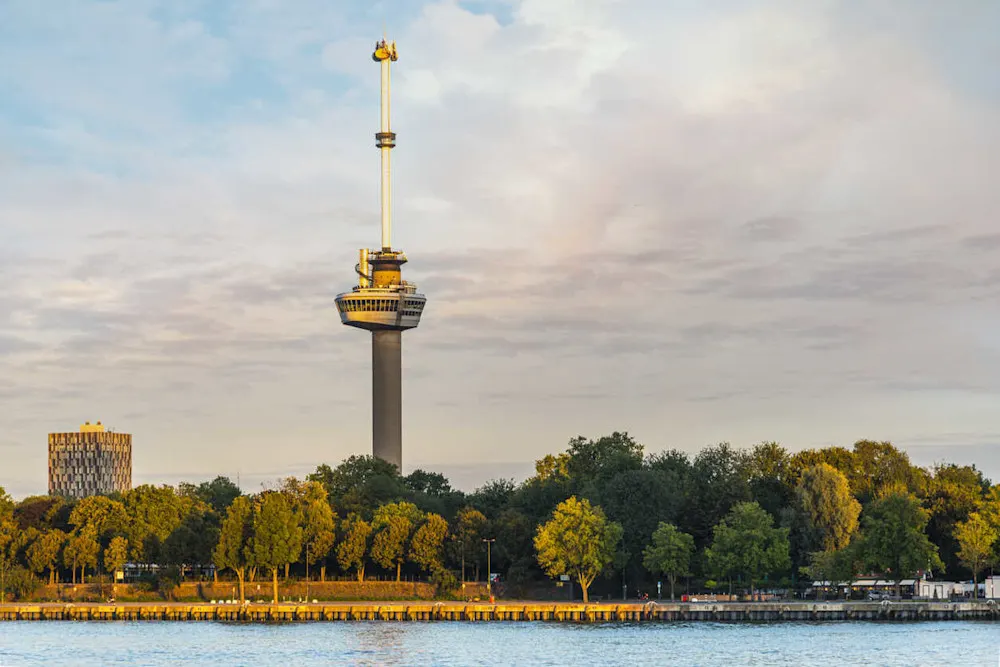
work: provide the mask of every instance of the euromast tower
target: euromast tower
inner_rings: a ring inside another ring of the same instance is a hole
[[[407,261],[406,254],[391,246],[392,216],[391,171],[390,152],[397,138],[390,125],[390,64],[398,59],[395,42],[388,42],[384,39],[376,44],[372,59],[380,64],[381,75],[380,127],[375,136],[381,159],[381,249],[362,249],[355,269],[358,276],[358,285],[336,297],[336,303],[343,324],[371,331],[372,339],[372,437],[373,455],[394,464],[401,470],[402,449],[401,333],[405,330],[417,327],[427,298],[418,292],[415,284],[402,280],[401,267]]]

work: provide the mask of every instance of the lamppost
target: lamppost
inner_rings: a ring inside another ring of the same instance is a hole
[[[309,587],[310,583],[309,574],[309,549],[310,545],[307,541],[306,548],[306,598],[306,603],[310,602],[309,601]]]
[[[482,541],[487,544],[488,557],[487,574],[487,587],[488,593],[492,598],[491,564],[491,545],[495,542],[495,538],[483,538]]]

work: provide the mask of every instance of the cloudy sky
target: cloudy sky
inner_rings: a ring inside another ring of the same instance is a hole
[[[404,467],[439,469],[467,489],[496,476],[524,477],[537,457],[563,449],[569,437],[628,430],[652,451],[777,440],[792,450],[869,438],[893,440],[922,465],[942,460],[972,463],[1000,478],[1000,76],[1000,3],[979,1],[789,2],[621,0],[451,0],[376,2],[321,0],[4,0],[0,27],[0,484],[18,497],[46,489],[46,434],[98,419],[134,436],[134,481],[160,483],[238,474],[244,488],[370,450],[370,339],[340,324],[332,299],[352,284],[357,248],[378,244],[378,69],[369,55],[384,26],[400,47],[394,74],[395,243],[411,257],[405,272],[430,298],[421,327],[404,335]]]

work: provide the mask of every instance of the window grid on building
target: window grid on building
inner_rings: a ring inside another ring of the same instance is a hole
[[[118,492],[122,493],[131,489],[131,457],[132,443],[131,434],[104,432],[49,433],[48,471],[49,483],[49,494],[75,498]]]

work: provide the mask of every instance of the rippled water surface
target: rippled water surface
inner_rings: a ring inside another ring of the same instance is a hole
[[[314,665],[318,664],[413,665],[645,665],[873,665],[898,666],[925,665],[1000,666],[1000,624],[966,622],[918,623],[726,624],[706,623],[581,625],[548,623],[370,622],[268,625],[246,624],[158,622],[0,622],[0,667],[139,665],[154,667],[170,665]]]

